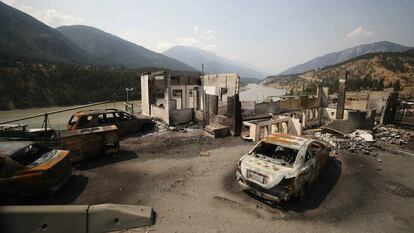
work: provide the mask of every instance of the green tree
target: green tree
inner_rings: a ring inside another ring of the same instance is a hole
[[[383,91],[384,87],[384,78],[381,78],[378,82],[378,90],[379,90]]]
[[[401,90],[400,81],[399,79],[397,80],[393,83],[393,90],[396,91],[400,91]]]

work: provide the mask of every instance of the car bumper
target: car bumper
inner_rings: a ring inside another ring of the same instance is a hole
[[[241,187],[243,189],[253,194],[266,200],[277,202],[290,200],[292,195],[288,190],[287,188],[283,187],[276,186],[271,188],[267,190],[260,187],[248,181],[243,178],[239,171],[236,171],[236,180]]]

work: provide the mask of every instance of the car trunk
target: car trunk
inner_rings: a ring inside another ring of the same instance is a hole
[[[263,188],[268,189],[273,187],[281,182],[285,178],[291,178],[292,176],[293,168],[285,166],[275,163],[272,159],[261,156],[247,155],[243,160],[240,166],[242,175],[245,179],[258,185]]]

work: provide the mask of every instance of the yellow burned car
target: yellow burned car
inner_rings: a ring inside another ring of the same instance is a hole
[[[54,150],[44,145],[33,142],[23,141],[5,141],[0,143],[0,194],[18,194],[25,195],[47,193],[55,193],[61,188],[70,177],[72,173],[71,162],[69,156],[69,151],[63,150]]]

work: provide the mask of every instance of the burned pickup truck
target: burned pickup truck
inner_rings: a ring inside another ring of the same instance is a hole
[[[116,125],[119,130],[119,135],[123,136],[149,130],[155,125],[151,118],[143,116],[139,116],[130,114],[121,110],[113,109],[98,109],[100,110],[95,110],[79,111],[72,115],[67,125],[67,128],[69,131],[95,127],[105,126],[112,125]]]
[[[120,140],[118,134],[118,129],[116,125],[109,125],[107,126],[95,127],[76,130],[61,132],[60,137],[60,143],[63,148],[70,150],[72,154],[71,158],[73,163],[79,162],[103,156],[109,154],[115,154],[119,152],[120,146]]]
[[[302,137],[293,136],[286,134],[273,134],[260,141],[254,148],[240,159],[237,165],[235,178],[242,188],[258,196],[271,201],[287,201],[294,197],[298,197],[303,201],[307,198],[307,194],[310,188],[325,166],[329,153],[329,148],[320,142]]]

